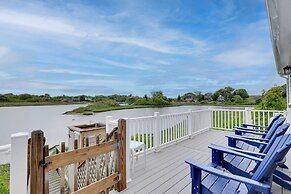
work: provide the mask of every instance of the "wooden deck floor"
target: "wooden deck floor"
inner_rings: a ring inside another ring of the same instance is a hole
[[[135,172],[133,173],[132,180],[128,185],[128,189],[121,193],[132,194],[136,193],[141,194],[145,194],[149,193],[154,194],[158,194],[165,193],[170,194],[183,193],[187,194],[191,193],[190,175],[189,174],[190,171],[189,166],[184,163],[185,159],[194,159],[205,163],[209,163],[211,154],[207,146],[211,143],[222,145],[226,145],[226,140],[225,135],[229,132],[225,132],[216,130],[211,130],[194,137],[161,150],[161,152],[157,153],[148,154],[147,159],[147,165],[145,170],[144,166],[144,162],[141,157],[135,164]],[[283,190],[277,185],[273,184],[273,192],[277,194],[285,193],[283,194],[291,193],[290,191]]]

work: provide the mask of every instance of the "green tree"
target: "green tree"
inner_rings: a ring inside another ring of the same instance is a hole
[[[0,102],[8,102],[9,101],[7,97],[4,95],[0,95]]]
[[[231,87],[227,86],[229,87],[222,88],[218,90],[213,94],[212,98],[213,100],[217,100],[217,99],[221,94],[225,99],[226,100],[231,100],[233,98],[234,94],[233,94],[235,89]]]
[[[179,102],[182,100],[180,95],[178,95],[177,100]]]
[[[19,99],[25,101],[29,99],[33,98],[33,96],[29,94],[20,94],[18,97]]]
[[[150,94],[152,94],[151,104],[156,105],[166,105],[170,104],[166,96],[165,97],[162,91],[154,91]]]
[[[239,104],[243,102],[244,99],[239,95],[235,95],[233,98],[233,100],[234,102]]]
[[[259,109],[268,110],[285,110],[287,106],[286,98],[282,97],[284,96],[284,91],[282,91],[282,87],[278,86],[274,86],[262,95],[261,101],[259,105]]]
[[[234,95],[238,95],[242,98],[245,99],[249,98],[249,95],[246,89],[238,89],[234,91]]]

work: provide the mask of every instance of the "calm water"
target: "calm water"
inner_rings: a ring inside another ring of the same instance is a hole
[[[144,116],[149,116],[154,114],[154,112],[160,112],[160,114],[165,114],[177,112],[185,112],[189,109],[196,110],[208,108],[208,106],[183,106],[179,107],[157,108],[132,109],[128,110],[108,111],[110,112],[97,113],[93,115],[88,116],[78,115],[63,115],[62,113],[75,108],[80,107],[80,105],[60,105],[56,106],[51,106],[11,107],[0,107],[0,129],[1,133],[0,140],[0,146],[6,144],[10,144],[10,138],[11,134],[19,132],[29,132],[40,129],[44,131],[46,137],[48,142],[51,146],[67,140],[67,126],[71,125],[82,124],[87,124],[91,122],[101,122],[105,123],[106,116],[110,115],[116,118],[126,118]]]

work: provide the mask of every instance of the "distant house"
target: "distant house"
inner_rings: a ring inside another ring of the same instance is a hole
[[[89,102],[93,102],[94,101],[92,97],[85,97],[85,101]]]
[[[80,97],[73,97],[72,100],[74,102],[80,102]]]
[[[204,100],[211,100],[212,98],[212,94],[211,93],[207,93],[205,94],[204,95]]]
[[[119,102],[120,107],[121,106],[125,106],[130,105],[128,103],[124,102]]]
[[[224,96],[220,95],[217,99],[218,102],[224,102],[225,100]]]
[[[183,99],[187,102],[193,102],[193,97],[189,96],[188,96]]]

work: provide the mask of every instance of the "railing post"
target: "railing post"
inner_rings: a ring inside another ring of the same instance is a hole
[[[213,110],[210,106],[209,111],[209,115],[210,119],[209,117],[210,122],[209,120],[209,125],[208,129],[214,128],[214,126],[213,119],[214,121],[213,114]]]
[[[111,124],[110,123],[113,119],[113,117],[111,116],[107,116],[106,119],[106,133],[110,133],[112,129],[111,128]]]
[[[130,120],[126,118],[125,118],[121,120],[118,120],[118,127],[120,130],[120,126],[123,126],[124,128],[124,132],[122,133],[125,133],[126,141],[125,139],[126,144],[125,151],[125,163],[126,161],[125,168],[126,166],[125,173],[126,177],[125,178],[127,183],[131,181],[131,168],[130,163],[131,165],[130,158],[130,143],[131,139],[130,126]],[[125,123],[122,125],[121,124],[123,123],[120,123],[121,121]],[[121,131],[120,131],[121,133],[123,132]]]
[[[252,124],[251,111],[252,109],[248,107],[246,108],[245,109],[245,121],[243,121],[247,124]]]
[[[17,133],[11,135],[11,153],[10,174],[10,193],[13,194],[23,193],[27,193],[27,168],[28,140],[28,133]]]
[[[124,119],[119,119],[118,122],[118,128],[120,135],[119,142],[120,140],[119,159],[119,171],[120,177],[119,181],[117,185],[117,191],[119,192],[125,189],[126,189],[127,185],[126,184],[128,178],[129,180],[130,172],[130,166],[127,164],[131,163],[129,161],[130,158],[128,150],[129,150],[129,143],[130,139],[128,137],[129,132],[127,131],[126,130],[126,120]]]
[[[30,170],[31,170],[30,175],[30,194],[42,194],[44,190],[44,171],[43,167],[41,167],[40,163],[44,158],[44,149],[43,151],[44,145],[44,135],[42,131],[40,130],[36,130],[38,131],[33,131],[31,134],[31,148],[30,155],[31,153],[30,162],[31,167]]]
[[[192,138],[193,131],[192,128],[192,110],[190,109],[188,109],[188,114],[189,112],[188,117],[188,133],[190,138]]]
[[[160,150],[160,116],[159,112],[155,112],[154,115],[156,119],[155,120],[154,135],[154,148],[155,152],[159,152]]]

